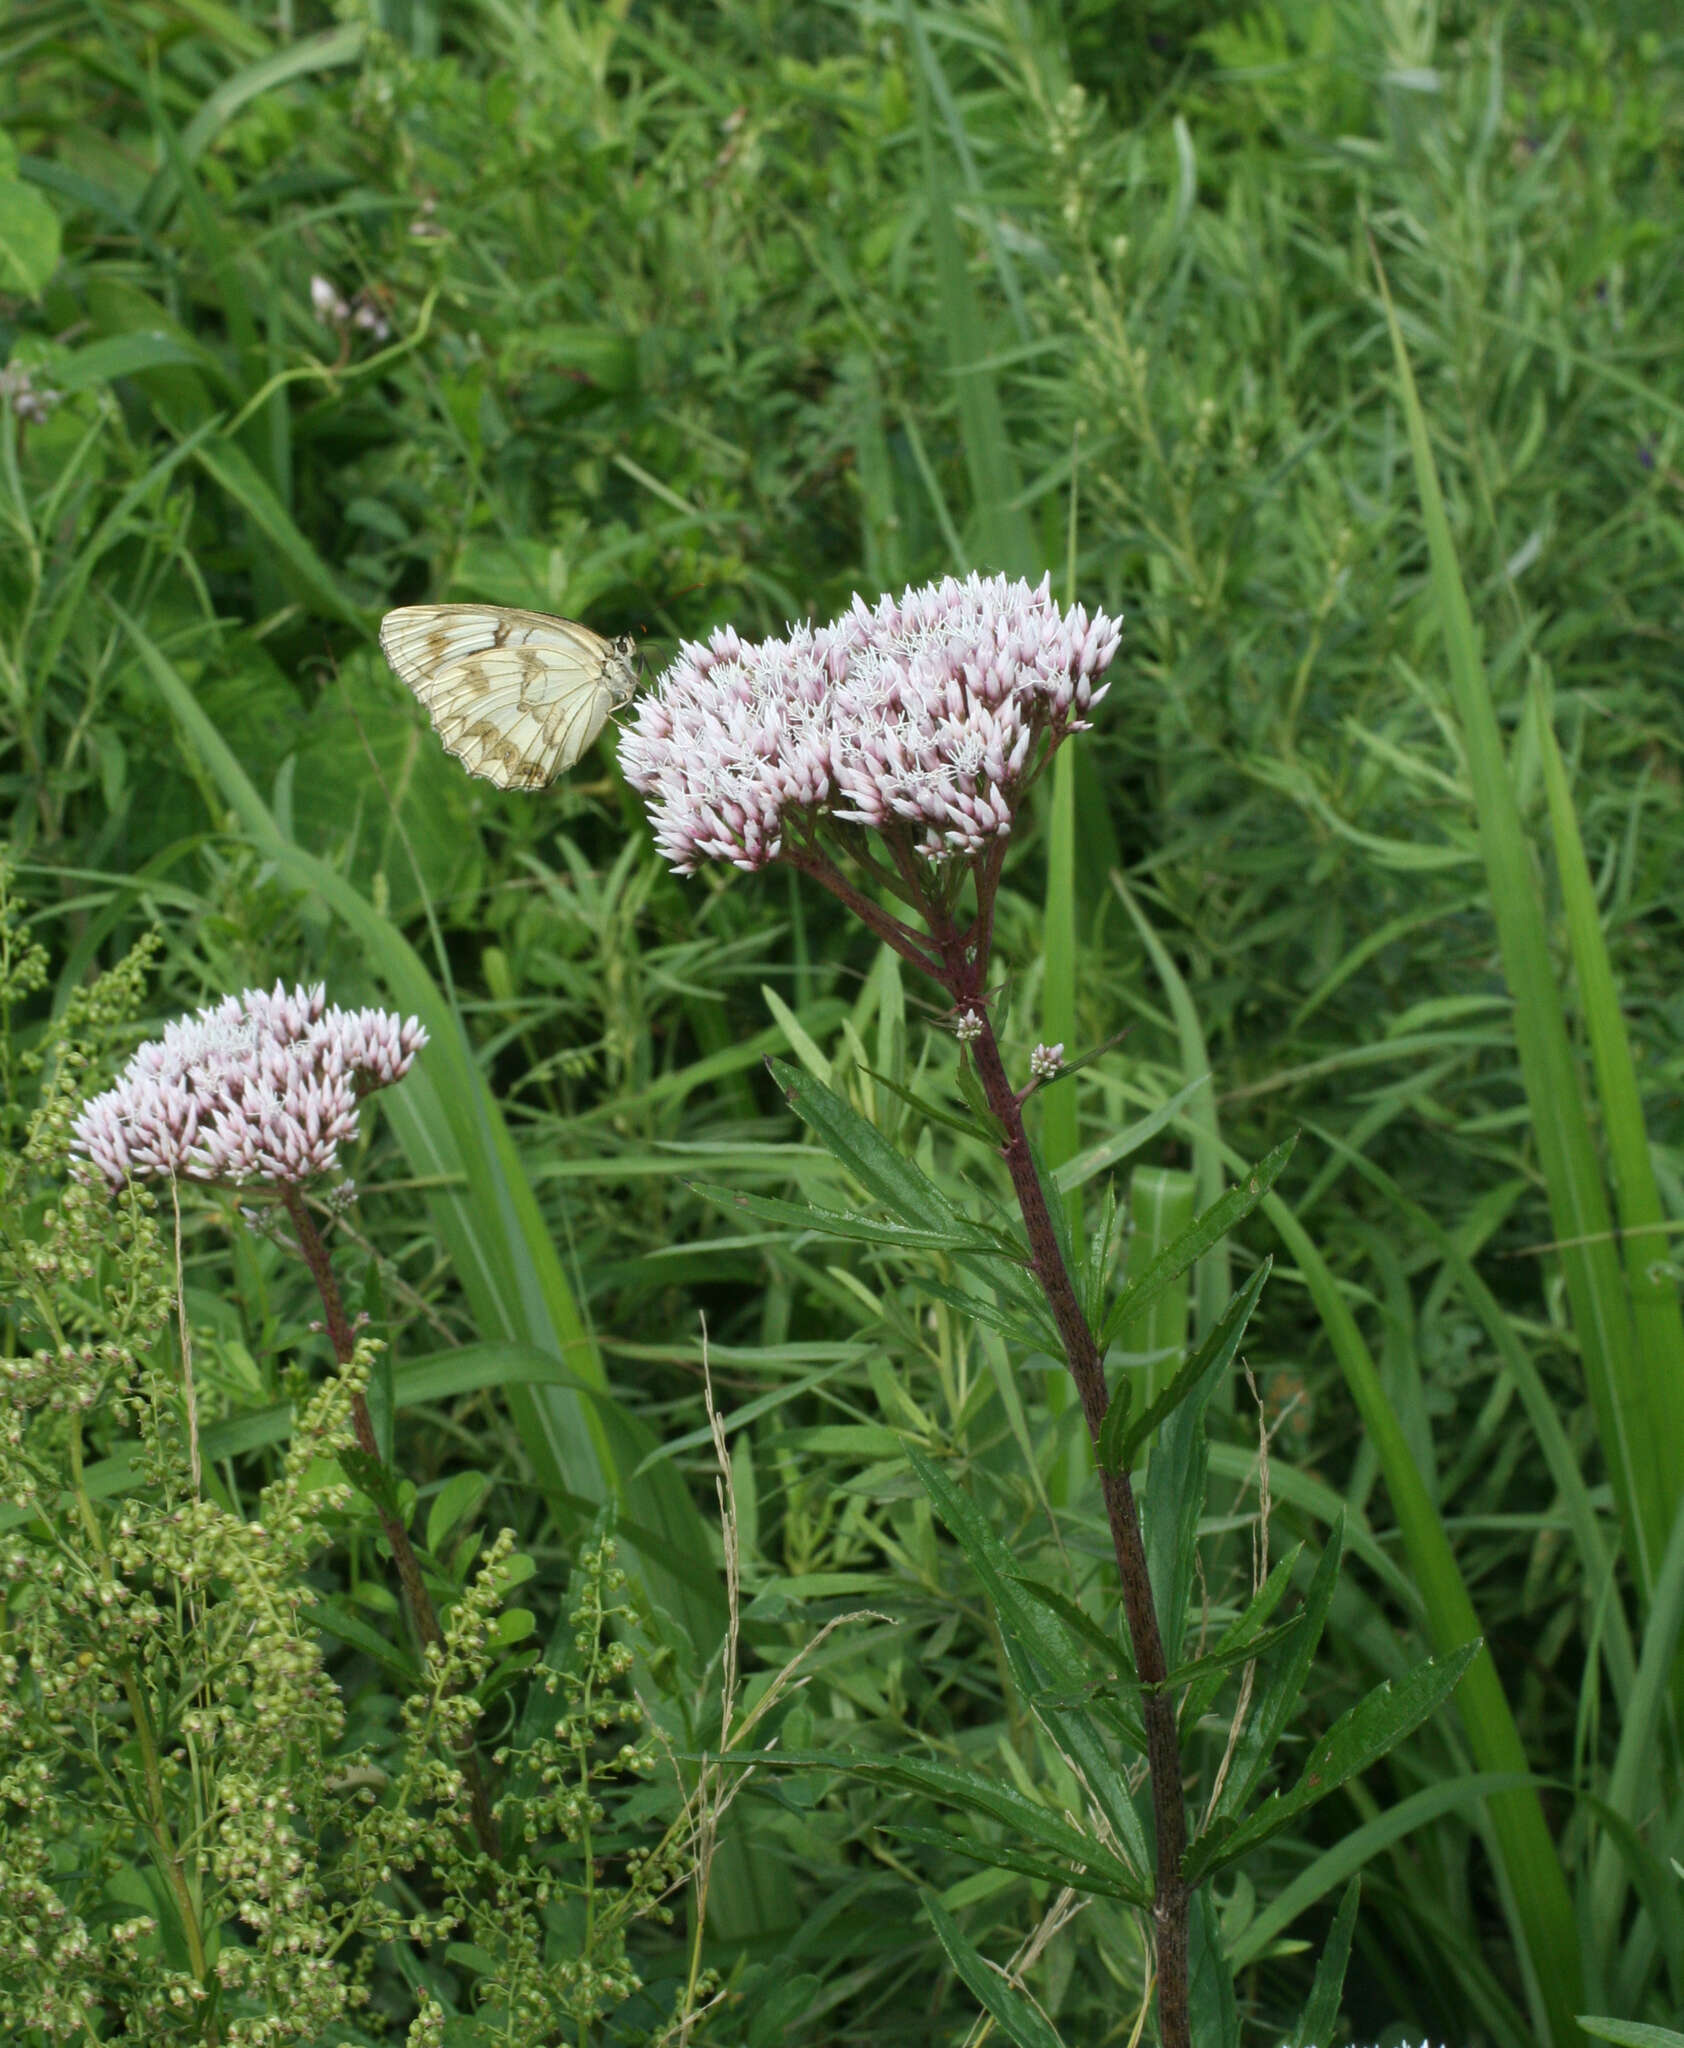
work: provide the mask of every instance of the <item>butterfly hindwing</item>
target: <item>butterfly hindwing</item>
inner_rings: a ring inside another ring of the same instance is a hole
[[[387,614],[381,625],[381,646],[391,666],[425,706],[443,743],[470,771],[504,788],[539,788],[576,762],[592,744],[613,709],[628,700],[635,690],[634,643],[625,638],[610,643],[578,623],[518,609],[471,605],[407,607]]]

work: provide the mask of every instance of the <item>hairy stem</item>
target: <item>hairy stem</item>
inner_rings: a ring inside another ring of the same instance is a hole
[[[345,1311],[327,1250],[298,1188],[282,1184],[279,1193],[324,1306],[326,1326],[336,1358],[342,1367],[350,1364],[356,1346],[352,1326]],[[443,1655],[443,1633],[406,1528],[388,1508],[377,1502],[376,1511],[395,1563],[406,1604],[418,1639]],[[501,1842],[481,1762],[470,1736],[458,1748],[457,1760],[469,1790],[473,1831],[481,1851],[494,1860],[501,1860]],[[360,1389],[353,1389],[350,1400],[353,1426],[360,1449],[378,1463],[381,1457],[366,1398]]]

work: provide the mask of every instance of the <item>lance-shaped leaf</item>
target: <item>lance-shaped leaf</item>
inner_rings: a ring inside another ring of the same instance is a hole
[[[1017,1582],[1018,1561],[996,1536],[976,1507],[931,1459],[909,1442],[905,1451],[941,1520],[958,1540],[993,1604],[1013,1681],[1026,1699],[1061,1690],[1075,1694],[1091,1677],[1063,1624]],[[1082,1776],[1088,1790],[1124,1850],[1141,1871],[1148,1867],[1149,1857],[1139,1815],[1093,1714],[1042,1706],[1038,1709],[1051,1737]]]
[[[1386,1681],[1343,1715],[1315,1746],[1297,1783],[1288,1792],[1275,1794],[1248,1819],[1235,1825],[1229,1816],[1221,1817],[1190,1846],[1183,1860],[1183,1876],[1192,1885],[1254,1850],[1339,1786],[1375,1762],[1424,1721],[1450,1696],[1481,1647],[1477,1639],[1441,1659],[1428,1659],[1400,1679]]]
[[[1052,1809],[1009,1785],[968,1768],[923,1758],[884,1758],[861,1751],[771,1751],[720,1757],[719,1762],[766,1769],[829,1769],[914,1792],[1018,1835],[1044,1852],[1036,1871],[1078,1889],[1139,1904],[1149,1904],[1152,1892],[1141,1876],[1104,1843]],[[940,1837],[944,1844],[987,1861],[996,1856],[995,1844],[968,1845],[960,1835]]]
[[[1222,1635],[1214,1650],[1170,1676],[1189,1686],[1179,1712],[1182,1731],[1190,1731],[1211,1705],[1222,1684],[1224,1673],[1236,1663],[1262,1654],[1280,1640],[1282,1631],[1265,1629],[1268,1618],[1284,1596],[1303,1546],[1300,1542],[1276,1564],[1243,1611]],[[1303,1626],[1303,1612],[1281,1628]]]
[[[1360,1894],[1360,1880],[1352,1877],[1343,1895],[1318,1965],[1311,1993],[1294,2031],[1291,2048],[1334,2048],[1333,2030],[1336,2024]]]
[[[761,1196],[714,1184],[690,1182],[691,1189],[724,1208],[741,1210],[762,1220],[790,1225],[840,1239],[878,1244],[905,1250],[966,1251],[1000,1254],[999,1243],[960,1217],[937,1227],[919,1227]]]
[[[1272,1258],[1266,1258],[1231,1301],[1220,1320],[1147,1408],[1125,1429],[1120,1424],[1110,1446],[1115,1460],[1110,1469],[1128,1471],[1138,1450],[1219,1361],[1224,1371],[1231,1362],[1272,1266]],[[1097,1448],[1100,1464],[1106,1464],[1107,1432],[1111,1427],[1111,1410],[1108,1410]]]
[[[1218,1813],[1233,1815],[1243,1811],[1272,1762],[1303,1689],[1335,1590],[1344,1545],[1344,1517],[1342,1512],[1332,1528],[1307,1592],[1301,1616],[1302,1629],[1290,1653],[1270,1675],[1256,1703],[1255,1711],[1238,1747]]]
[[[1246,1178],[1203,1213],[1189,1229],[1168,1245],[1138,1278],[1126,1286],[1113,1303],[1100,1336],[1102,1345],[1110,1342],[1126,1321],[1142,1312],[1261,1202],[1279,1177],[1296,1142],[1296,1132],[1257,1164]]]
[[[1060,2038],[1043,2014],[1000,1973],[989,1965],[963,1935],[955,1921],[932,1892],[922,1894],[924,1907],[958,1975],[1016,2048],[1063,2048]]]

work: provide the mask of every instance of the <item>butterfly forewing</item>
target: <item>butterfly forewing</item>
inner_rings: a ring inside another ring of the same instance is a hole
[[[594,741],[612,710],[629,700],[636,689],[635,644],[628,636],[610,643],[579,623],[519,609],[470,605],[407,607],[387,614],[381,625],[381,647],[393,669],[425,706],[444,745],[472,772],[504,788],[538,788],[577,762]]]

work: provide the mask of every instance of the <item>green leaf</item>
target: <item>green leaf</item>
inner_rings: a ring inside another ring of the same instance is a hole
[[[1000,1252],[997,1242],[958,1218],[950,1229],[917,1228],[757,1195],[714,1184],[690,1182],[692,1190],[726,1209],[739,1209],[764,1221],[781,1223],[847,1240],[880,1244],[905,1250],[966,1251]]]
[[[421,1673],[407,1655],[355,1615],[339,1600],[329,1597],[319,1597],[308,1610],[309,1619],[318,1629],[368,1656],[396,1678],[406,1692],[414,1690],[421,1683]]]
[[[1343,1513],[1331,1530],[1314,1572],[1299,1617],[1303,1627],[1291,1653],[1269,1677],[1255,1703],[1254,1710],[1238,1746],[1218,1813],[1234,1814],[1243,1810],[1265,1773],[1271,1768],[1302,1692],[1333,1599],[1343,1555],[1345,1523]]]
[[[1139,1278],[1125,1287],[1114,1302],[1101,1333],[1101,1346],[1109,1344],[1123,1323],[1139,1314],[1263,1200],[1279,1177],[1297,1141],[1296,1132],[1252,1168],[1244,1180],[1203,1213],[1190,1228],[1164,1249]]]
[[[1139,1447],[1171,1415],[1194,1387],[1216,1367],[1225,1372],[1236,1352],[1264,1284],[1272,1269],[1272,1257],[1266,1257],[1239,1293],[1233,1297],[1219,1322],[1143,1413],[1124,1434],[1117,1463],[1112,1469],[1130,1470]]]
[[[1056,1186],[1066,1191],[1079,1187],[1137,1151],[1182,1115],[1196,1093],[1209,1086],[1210,1075],[1201,1073],[1151,1113],[1069,1160],[1052,1174]],[[1086,1057],[1066,1064],[1060,1071],[1060,1080],[1086,1063]]]
[[[1577,2024],[1594,2038],[1617,2044],[1617,2048],[1684,2048],[1684,2033],[1661,2025],[1609,2017],[1579,2016]]]
[[[213,355],[207,350],[183,338],[161,332],[128,332],[107,337],[72,352],[54,369],[52,382],[66,391],[102,386],[120,378],[163,367],[188,366],[220,379],[222,372]]]
[[[1274,1794],[1254,1815],[1236,1826],[1224,1816],[1191,1845],[1183,1862],[1183,1874],[1191,1885],[1248,1854],[1350,1778],[1365,1770],[1417,1727],[1449,1697],[1482,1647],[1476,1640],[1442,1659],[1428,1659],[1402,1678],[1383,1682],[1338,1720],[1314,1747],[1299,1779],[1288,1792]]]
[[[1417,1466],[1348,1301],[1312,1237],[1283,1198],[1271,1194],[1264,1209],[1288,1249],[1314,1301],[1365,1430],[1378,1452],[1412,1584],[1395,1588],[1405,1599],[1421,1598],[1432,1643],[1443,1653],[1479,1633],[1479,1619],[1438,1509]],[[1488,1812],[1508,1886],[1517,1904],[1508,1924],[1528,1952],[1528,1967],[1541,1988],[1556,2043],[1568,2044],[1573,2001],[1566,1996],[1579,1982],[1579,1931],[1562,1864],[1532,1783],[1492,1795]],[[1473,1663],[1459,1707],[1462,1724],[1481,1770],[1527,1776],[1530,1760],[1493,1661],[1486,1651]]]
[[[1272,1646],[1279,1632],[1266,1630],[1265,1624],[1289,1587],[1292,1574],[1304,1546],[1300,1542],[1277,1562],[1265,1581],[1220,1638],[1214,1650],[1171,1674],[1171,1679],[1188,1686],[1179,1711],[1182,1731],[1190,1731],[1216,1698],[1227,1670]]]
[[[903,1448],[938,1515],[959,1542],[993,1604],[1012,1679],[1025,1698],[1060,1690],[1076,1694],[1089,1676],[1060,1622],[1017,1583],[1017,1561],[995,1535],[973,1504],[916,1445],[908,1441]],[[1083,1773],[1088,1788],[1129,1858],[1142,1870],[1149,1866],[1149,1857],[1140,1817],[1092,1715],[1046,1708],[1042,1711],[1055,1740]]]
[[[1003,1285],[1006,1275],[993,1273],[987,1275],[1013,1304],[1009,1308],[920,1274],[915,1283],[920,1292],[947,1304],[1014,1339],[1026,1350],[1046,1352],[1056,1357],[1061,1347],[1058,1333],[1041,1297],[1023,1298],[1017,1291]],[[960,1263],[982,1270],[983,1261],[966,1256]]]
[[[445,1543],[458,1524],[476,1510],[489,1489],[490,1481],[480,1472],[464,1471],[452,1475],[439,1490],[429,1508],[425,1546],[435,1557],[440,1555]]]
[[[952,1129],[965,1136],[990,1144],[995,1142],[994,1133],[976,1121],[950,1110],[870,1067],[862,1067],[860,1071],[864,1072],[876,1086],[883,1087],[926,1119]]]
[[[61,230],[57,212],[42,195],[19,178],[0,179],[0,291],[31,299],[38,298],[58,268],[61,251]]]
[[[1528,1782],[1524,1774],[1474,1773],[1446,1777],[1384,1809],[1340,1838],[1332,1848],[1323,1851],[1253,1916],[1229,1945],[1234,1970],[1242,1970],[1272,1949],[1297,1917],[1385,1851],[1443,1815],[1452,1814],[1477,1830],[1490,1796]]]
[[[991,1824],[1014,1830],[1058,1859],[1064,1882],[1136,1903],[1146,1903],[1151,1896],[1141,1877],[1101,1842],[1052,1809],[1003,1782],[983,1776],[973,1768],[922,1758],[885,1758],[858,1751],[778,1750],[727,1756],[718,1761],[759,1768],[826,1769],[881,1782],[924,1795]]]
[[[925,1890],[921,1895],[926,1912],[959,1977],[1017,2048],[1064,2048],[1059,2036],[1037,2008],[1001,1974],[989,1966],[967,1940],[935,1894]]]
[[[1442,625],[1450,688],[1466,754],[1504,975],[1513,998],[1514,1036],[1574,1327],[1610,1486],[1623,1524],[1630,1562],[1645,1603],[1651,1594],[1681,1488],[1682,1443],[1667,1439],[1666,1418],[1677,1413],[1677,1388],[1662,1390],[1659,1360],[1651,1374],[1639,1357],[1604,1185],[1540,898],[1532,846],[1517,798],[1402,333],[1377,255],[1375,265],[1390,333],[1429,553],[1435,605]],[[1539,1969],[1558,1978],[1550,2008],[1565,2021],[1569,1980],[1559,1976],[1560,1958],[1553,1955]]]
[[[312,547],[261,474],[239,446],[229,439],[203,441],[195,450],[196,459],[231,500],[240,505],[292,575],[303,594],[325,615],[359,627],[367,626],[365,615],[343,590],[336,575]]]
[[[1321,1954],[1309,1998],[1294,2030],[1291,2048],[1337,2048],[1333,2039],[1360,1897],[1360,1880],[1354,1877],[1346,1887]]]
[[[797,1115],[812,1129],[830,1152],[875,1198],[910,1227],[936,1232],[963,1220],[939,1187],[832,1089],[780,1059],[768,1057],[767,1068]]]

